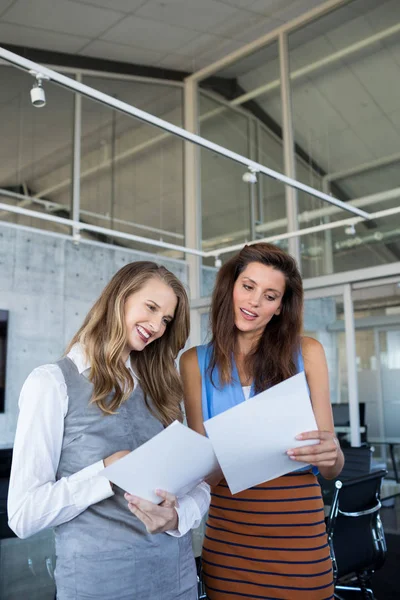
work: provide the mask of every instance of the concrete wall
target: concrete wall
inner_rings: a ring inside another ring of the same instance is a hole
[[[164,265],[178,276],[182,282],[187,283],[187,266],[184,262],[165,259],[159,256],[117,248],[103,244],[83,241],[78,246],[65,236],[43,232],[36,229],[19,228],[1,223],[0,228],[0,309],[9,310],[5,413],[0,415],[0,446],[9,446],[13,441],[18,411],[18,398],[23,382],[32,369],[39,365],[57,360],[62,354],[68,342],[81,324],[89,309],[113,274],[127,263],[137,260],[153,260]]]

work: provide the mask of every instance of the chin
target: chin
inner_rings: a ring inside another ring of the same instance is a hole
[[[255,331],[255,328],[251,326],[252,325],[248,323],[244,323],[238,324],[237,323],[235,324],[237,329],[242,332],[248,332]]]
[[[138,352],[142,351],[145,347],[145,343],[143,342],[137,342],[135,341],[134,343],[130,344],[130,352]]]

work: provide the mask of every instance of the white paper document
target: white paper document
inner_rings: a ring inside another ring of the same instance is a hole
[[[103,470],[99,474],[104,476],[119,487],[130,493],[158,504],[163,500],[154,493],[156,489],[164,490],[180,497],[187,493],[212,473],[217,470],[219,466],[210,440],[176,421],[168,427],[132,452]]]
[[[239,492],[307,465],[290,459],[286,453],[289,449],[319,442],[310,440],[302,441],[295,440],[295,436],[301,433],[318,429],[313,412],[304,373],[302,372],[277,385],[204,422],[204,426],[211,441],[219,463],[232,494]]]

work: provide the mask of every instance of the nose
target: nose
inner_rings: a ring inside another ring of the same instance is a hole
[[[149,324],[151,330],[153,334],[157,334],[160,330],[162,322],[162,320],[160,319],[153,318],[151,322]]]
[[[256,291],[254,291],[254,292],[249,300],[251,305],[255,307],[259,306],[261,298],[261,294]]]

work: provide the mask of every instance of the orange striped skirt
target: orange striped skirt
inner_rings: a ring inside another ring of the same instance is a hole
[[[249,489],[233,496],[224,480],[212,489],[212,497],[203,546],[202,562],[207,595],[210,600],[231,600],[235,597],[270,600],[329,600],[333,598],[333,573],[326,533],[323,502],[318,481],[310,471],[292,473]]]

